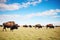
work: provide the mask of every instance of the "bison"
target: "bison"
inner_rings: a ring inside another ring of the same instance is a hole
[[[39,24],[37,24],[33,27],[37,28],[41,28],[43,27]]]
[[[32,25],[29,25],[30,28],[32,28]]]
[[[48,24],[47,23],[46,28],[54,28],[53,24]]]
[[[28,27],[28,25],[23,25],[23,27]]]
[[[5,30],[6,32],[6,28],[10,28],[10,30],[18,29],[19,25],[17,23],[16,25],[14,21],[8,21],[10,22],[3,23],[3,32]]]

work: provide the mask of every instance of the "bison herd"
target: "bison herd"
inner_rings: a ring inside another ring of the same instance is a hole
[[[6,28],[10,28],[10,30],[14,31],[12,30],[17,29],[19,29],[17,28],[21,26],[17,24],[13,21],[9,21],[4,23],[2,24],[4,25],[0,25],[0,27],[3,27],[3,32],[5,30],[6,32]],[[37,24],[33,26],[31,25],[24,25],[22,26],[27,28],[28,27],[33,28],[31,27],[39,28],[37,29],[44,27],[42,25],[38,24]],[[54,25],[52,24],[48,24],[47,23],[46,28],[54,28]]]

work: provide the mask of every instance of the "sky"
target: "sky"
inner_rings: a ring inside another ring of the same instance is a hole
[[[49,24],[60,25],[60,0],[0,0],[0,24],[1,24],[8,21],[14,21],[18,24],[22,25],[25,24],[29,25],[29,24],[33,25],[38,24],[44,25]]]

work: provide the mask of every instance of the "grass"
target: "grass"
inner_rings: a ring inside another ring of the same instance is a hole
[[[8,31],[2,31],[2,27],[0,27],[0,40],[60,40],[60,27],[56,27],[53,29],[48,29],[50,28],[47,29],[44,27],[40,29],[35,28],[37,29],[33,28],[35,27],[31,28],[27,28],[19,27],[19,29],[13,31],[13,32],[8,29],[6,30]]]

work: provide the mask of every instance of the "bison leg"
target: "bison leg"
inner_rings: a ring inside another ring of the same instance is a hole
[[[40,27],[42,26],[38,27],[38,29],[43,27]]]
[[[36,26],[35,29],[37,28]]]
[[[3,26],[3,31],[7,31],[5,26],[4,28]]]
[[[52,28],[54,29],[54,26],[49,27]]]
[[[49,28],[47,25],[46,29]]]
[[[13,28],[10,28],[10,31],[13,31]]]
[[[13,30],[9,30],[12,31],[13,33]]]

